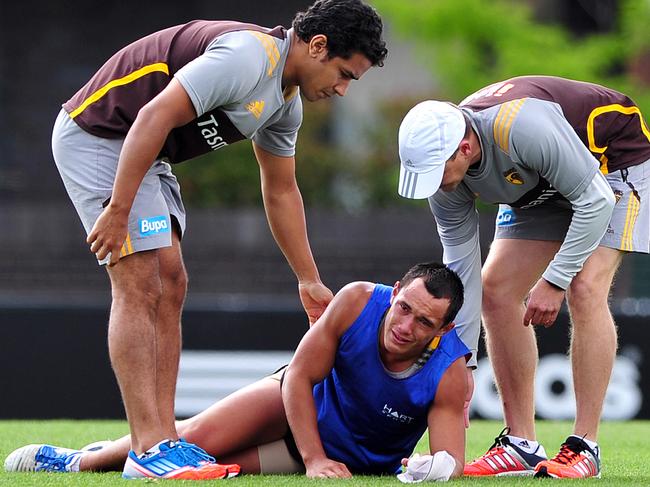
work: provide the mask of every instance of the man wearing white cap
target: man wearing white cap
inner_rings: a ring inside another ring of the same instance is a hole
[[[615,273],[625,252],[649,253],[648,172],[650,168],[650,133],[637,106],[625,95],[598,85],[552,77],[530,76],[515,78],[491,85],[466,98],[459,106],[430,100],[416,105],[405,117],[399,130],[400,173],[399,194],[408,198],[428,198],[444,249],[444,261],[462,277],[466,290],[466,302],[457,319],[459,334],[471,350],[476,351],[481,318],[485,326],[487,347],[502,400],[507,428],[486,454],[465,466],[465,475],[531,475],[567,478],[600,476],[600,451],[596,441],[601,411],[616,353],[616,331],[607,300]],[[535,440],[534,407],[534,380],[537,358],[536,339],[532,325],[552,326],[566,295],[572,323],[571,354],[577,414],[573,431],[554,458],[548,461],[543,447]],[[499,204],[495,236],[482,271],[478,234],[478,217],[474,204],[476,199]],[[598,360],[593,360],[593,350],[598,350]]]

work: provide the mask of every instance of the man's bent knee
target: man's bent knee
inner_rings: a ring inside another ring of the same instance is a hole
[[[503,277],[492,273],[484,273],[482,280],[483,291],[482,298],[482,312],[489,314],[495,311],[501,310],[508,307],[519,306],[523,303],[524,298],[528,291],[527,289],[514,289],[513,284]]]
[[[111,282],[113,300],[137,301],[141,304],[148,304],[152,306],[157,306],[161,299],[163,290],[156,250],[134,253],[122,259],[113,267],[107,267]]]
[[[170,259],[168,254],[163,258],[159,259],[160,271],[160,277],[163,288],[163,297],[166,302],[173,303],[181,306],[185,299],[188,285],[188,278],[187,273],[179,253],[175,258]]]
[[[608,299],[610,288],[609,282],[606,283],[585,278],[578,274],[573,280],[567,292],[567,304],[572,315],[583,313],[591,313],[597,310],[601,310],[608,307]]]
[[[188,284],[187,274],[183,271],[173,276],[164,276],[162,280],[163,290],[163,299],[168,302],[178,305],[182,305],[186,296]]]
[[[607,309],[610,290],[614,276],[623,257],[623,253],[614,249],[599,247],[587,260],[583,268],[573,279],[567,291],[567,303],[572,314],[583,312],[587,314]]]

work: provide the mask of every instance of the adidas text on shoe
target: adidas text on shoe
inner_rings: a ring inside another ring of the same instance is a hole
[[[240,473],[240,466],[235,464],[223,465],[217,463],[210,457],[210,461],[200,458],[195,450],[183,445],[179,442],[168,441],[159,445],[160,451],[140,459],[133,451],[129,452],[123,471],[122,477],[128,479],[157,478],[187,480],[201,480],[222,479],[234,477]]]
[[[536,450],[541,454],[528,453],[519,448],[508,439],[507,434],[507,427],[495,439],[494,443],[484,455],[466,464],[464,468],[464,475],[469,476],[532,476],[535,472],[535,466],[541,461],[546,459],[541,446]]]
[[[586,478],[591,477],[600,478],[601,473],[599,449],[593,450],[580,438],[571,435],[561,446],[559,453],[552,459],[543,461],[537,464],[535,471],[535,477],[570,478]]]
[[[29,472],[34,471],[57,472],[73,472],[78,471],[80,459],[83,454],[81,451],[48,445],[36,444],[32,444],[20,448],[14,451],[6,458],[4,467],[7,472]]]

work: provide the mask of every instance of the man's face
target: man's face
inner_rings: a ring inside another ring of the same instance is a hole
[[[336,95],[344,96],[351,80],[357,80],[373,65],[363,54],[355,53],[348,59],[337,57],[329,58],[326,44],[315,42],[322,38],[327,39],[322,36],[315,36],[309,46],[309,56],[302,66],[299,84],[302,95],[309,101],[315,101]]]
[[[469,166],[468,161],[462,154],[457,153],[455,157],[446,161],[442,180],[440,188],[446,192],[454,191],[463,179]]]
[[[387,313],[382,334],[382,340],[385,351],[397,357],[401,360],[405,360],[419,356],[427,345],[435,336],[442,335],[452,328],[454,324],[442,325],[450,303],[449,299],[439,299],[432,296],[427,290],[422,279],[417,278],[402,289],[398,283],[394,288],[391,300],[391,307]]]

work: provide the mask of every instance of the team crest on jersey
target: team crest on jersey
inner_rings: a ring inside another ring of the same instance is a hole
[[[506,180],[510,183],[516,185],[523,185],[524,181],[520,175],[515,169],[514,167],[513,167],[504,172],[503,174]]]
[[[246,109],[255,116],[255,118],[259,120],[263,112],[265,104],[264,100],[258,100],[249,103],[246,105]]]
[[[619,190],[613,190],[614,194],[616,203],[618,203],[622,197],[623,196],[623,192]]]

